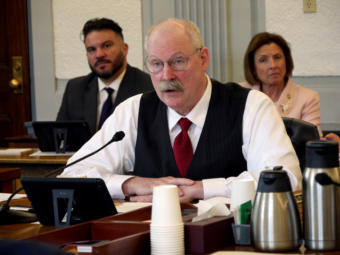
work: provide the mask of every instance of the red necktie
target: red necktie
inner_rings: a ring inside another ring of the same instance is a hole
[[[191,142],[187,132],[191,124],[192,124],[191,121],[186,118],[181,118],[178,122],[182,130],[176,137],[174,141],[174,144],[173,149],[177,167],[178,167],[181,177],[185,177],[189,166],[193,156],[193,151]]]

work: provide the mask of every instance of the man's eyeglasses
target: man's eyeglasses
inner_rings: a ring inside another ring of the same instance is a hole
[[[168,64],[171,68],[172,69],[176,71],[181,71],[185,70],[188,66],[191,57],[197,53],[201,51],[202,48],[197,48],[194,52],[194,53],[188,56],[183,55],[182,53],[178,53],[172,56],[167,62]],[[152,56],[148,56],[146,59],[145,63],[147,68],[150,73],[156,74],[162,71],[164,67],[164,62],[162,61],[156,57]]]

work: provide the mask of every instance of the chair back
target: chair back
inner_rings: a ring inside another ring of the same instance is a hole
[[[320,137],[318,131],[317,126],[311,123],[298,119],[286,117],[282,117],[286,130],[287,133],[290,138],[296,153],[299,160],[301,170],[303,173],[303,171],[305,167],[305,157],[306,143],[311,140],[320,139]]]

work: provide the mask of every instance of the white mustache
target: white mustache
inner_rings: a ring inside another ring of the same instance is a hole
[[[162,92],[170,90],[179,91],[183,91],[184,89],[183,85],[177,80],[171,80],[169,81],[161,81],[158,86],[160,91]]]

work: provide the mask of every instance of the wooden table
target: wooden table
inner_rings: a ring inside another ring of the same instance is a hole
[[[21,172],[21,177],[29,177],[35,176],[37,177],[45,175],[49,172],[58,168],[65,165],[70,156],[63,155],[53,156],[29,156],[33,153],[37,151],[37,149],[32,149],[29,153],[25,153],[21,155],[13,156],[12,155],[8,156],[0,155],[0,168],[20,168]]]
[[[38,142],[37,138],[33,137],[29,135],[23,135],[23,136],[5,137],[4,139],[7,144],[8,147],[11,148],[38,148]]]
[[[8,239],[15,240],[28,238],[36,235],[50,231],[56,229],[52,226],[43,226],[40,224],[25,223],[23,224],[0,225],[0,239]],[[30,203],[27,198],[22,198],[24,199],[20,199],[12,200],[10,204],[12,206],[30,206]],[[3,202],[0,203],[1,205]]]
[[[0,192],[9,193],[11,193],[15,191],[17,187],[16,186],[16,180],[20,178],[20,169],[18,168],[0,168]]]
[[[19,224],[0,226],[0,239],[27,239],[45,242],[57,245],[68,243],[72,241],[88,240],[92,239],[91,234],[101,237],[97,240],[116,240],[105,248],[102,248],[103,253],[98,254],[148,254],[150,239],[147,222],[143,222],[135,223],[140,219],[146,217],[150,217],[150,208],[147,213],[142,209],[126,214],[121,214],[100,219],[95,221],[83,223],[57,230],[53,227],[49,226],[43,226],[39,224]],[[255,252],[254,246],[242,246],[228,245],[219,251],[232,251]],[[298,250],[300,251],[289,252],[289,254],[300,254],[331,255],[339,254],[339,251],[318,251]],[[29,205],[28,199],[13,200],[11,205]],[[121,251],[123,246],[124,252]],[[279,254],[286,254],[284,253],[276,253]]]

